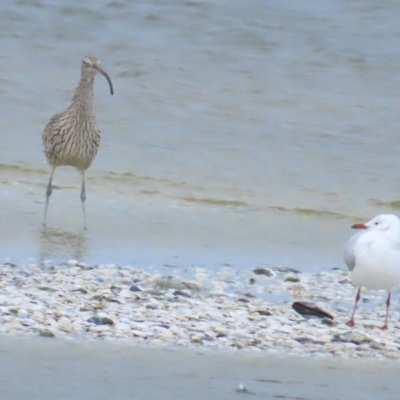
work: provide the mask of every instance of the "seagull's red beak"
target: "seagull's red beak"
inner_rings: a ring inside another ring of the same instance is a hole
[[[368,229],[368,226],[364,224],[355,224],[350,228],[357,229]]]

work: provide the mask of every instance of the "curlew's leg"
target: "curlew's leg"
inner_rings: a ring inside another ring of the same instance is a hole
[[[358,302],[359,302],[361,295],[360,297],[360,292],[361,288],[359,288],[356,295],[354,308],[352,313],[351,318],[347,323],[347,325],[351,327],[354,326],[354,317]]]
[[[389,309],[390,305],[391,293],[392,292],[388,291],[388,295],[386,303],[386,313],[385,322],[383,326],[380,328],[383,330],[387,330],[388,328],[388,317]]]
[[[86,221],[85,202],[86,198],[85,183],[85,171],[82,171],[82,181],[81,196],[80,196],[82,204],[84,219],[84,230],[86,230]]]
[[[43,226],[46,227],[46,222],[48,206],[50,197],[52,193],[52,180],[54,173],[56,167],[52,166],[51,174],[50,177],[46,191],[46,201],[44,217],[43,222]]]

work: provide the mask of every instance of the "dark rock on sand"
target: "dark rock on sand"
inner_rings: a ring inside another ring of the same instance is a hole
[[[253,273],[257,275],[261,275],[269,277],[274,277],[275,275],[275,274],[272,270],[267,268],[259,267],[260,268],[255,268],[253,271]]]
[[[307,318],[326,318],[333,319],[333,316],[327,312],[323,310],[313,303],[311,302],[305,302],[297,301],[292,304],[292,308],[298,313],[304,317]]]
[[[97,325],[113,325],[114,323],[110,318],[106,317],[101,317],[95,316],[88,319],[88,322],[93,323]]]

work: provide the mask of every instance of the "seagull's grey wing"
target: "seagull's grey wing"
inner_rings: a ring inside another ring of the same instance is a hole
[[[344,247],[344,260],[350,271],[353,271],[354,268],[356,263],[356,257],[355,259],[354,249],[356,244],[360,237],[361,236],[367,232],[365,231],[359,231],[350,237],[350,238],[346,243]]]

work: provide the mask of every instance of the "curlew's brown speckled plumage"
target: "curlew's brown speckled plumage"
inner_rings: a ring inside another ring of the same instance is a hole
[[[81,196],[84,218],[84,226],[86,230],[85,199],[86,201],[85,180],[85,173],[93,161],[97,153],[100,143],[100,131],[96,123],[95,114],[93,107],[93,87],[95,74],[99,72],[106,78],[110,86],[110,91],[113,95],[113,88],[112,83],[107,73],[100,68],[100,62],[96,57],[86,56],[82,62],[81,73],[81,78],[78,86],[75,91],[71,104],[64,112],[54,115],[44,129],[43,136],[44,151],[48,161],[52,168],[50,177],[46,192],[46,203],[43,224],[46,227],[46,218],[49,201],[52,191],[52,180],[56,167],[61,166],[72,166],[77,168],[82,175],[82,183]]]

